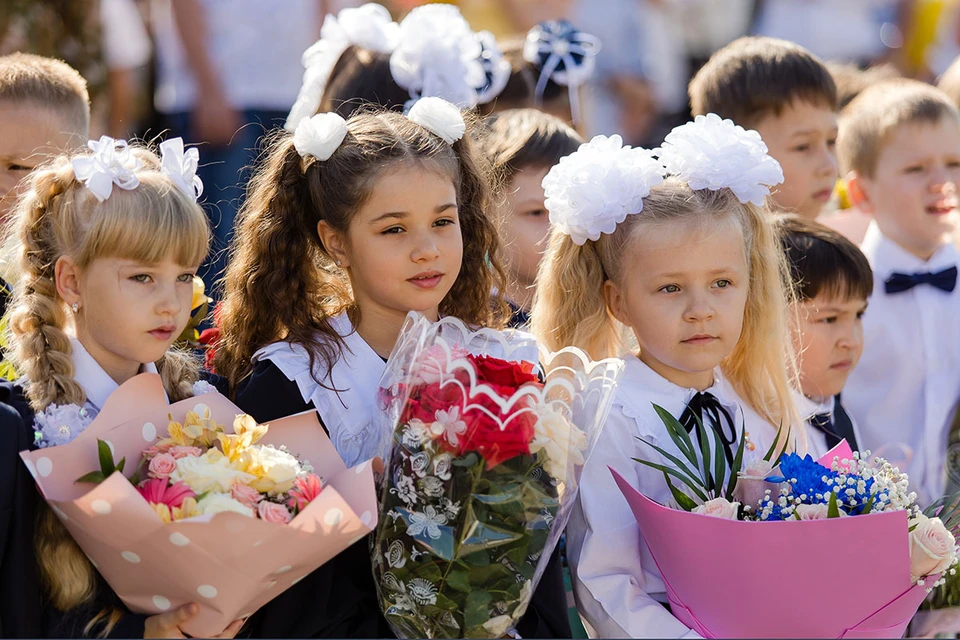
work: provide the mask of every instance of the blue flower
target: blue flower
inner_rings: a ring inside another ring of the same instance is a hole
[[[802,500],[806,503],[814,504],[828,501],[830,493],[834,490],[834,483],[838,477],[838,473],[819,464],[808,454],[802,457],[794,453],[790,453],[781,457],[779,468],[784,479],[780,482],[789,482],[792,486],[792,493],[796,496],[807,496]],[[818,494],[824,497],[821,499],[815,498]]]

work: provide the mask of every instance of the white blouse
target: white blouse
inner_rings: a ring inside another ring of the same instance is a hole
[[[650,447],[638,440],[638,436],[674,454],[679,454],[653,407],[654,402],[677,418],[697,391],[670,383],[634,356],[627,356],[624,376],[595,450],[584,467],[578,496],[567,527],[567,553],[572,572],[574,590],[580,611],[593,637],[617,638],[628,637],[699,637],[659,604],[667,601],[663,580],[642,538],[634,516],[608,468],[613,468],[638,490],[657,502],[667,504],[672,498],[661,472],[635,462],[634,457],[669,465]],[[744,448],[744,464],[762,458],[776,438],[776,429],[744,403],[717,368],[713,386],[708,390],[733,417],[738,434],[743,426],[751,445]]]

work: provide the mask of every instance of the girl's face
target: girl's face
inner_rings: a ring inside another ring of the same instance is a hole
[[[387,168],[376,181],[366,201],[351,221],[345,239],[338,241],[321,227],[320,232],[325,244],[349,272],[355,299],[362,312],[406,313],[415,309],[433,320],[437,319],[439,306],[457,279],[462,264],[463,244],[458,214],[456,188],[450,177],[416,164],[404,163]]]
[[[500,231],[510,277],[522,285],[531,286],[536,278],[538,267],[544,251],[544,242],[549,235],[550,225],[549,218],[544,203],[544,192],[541,182],[550,168],[528,168],[516,171],[507,187],[504,201],[499,205]]]
[[[749,273],[745,255],[743,235],[736,223],[732,222],[709,230],[691,229],[688,225],[660,224],[641,229],[636,239],[629,246],[619,283],[606,282],[605,293],[610,309],[618,319],[632,329],[640,346],[640,359],[663,377],[679,386],[704,390],[713,384],[713,368],[732,352],[740,337],[748,291]]]
[[[75,317],[77,338],[110,376],[120,384],[136,374],[142,365],[160,359],[184,329],[189,319],[193,292],[193,277],[199,265],[183,266],[169,260],[151,264],[120,258],[98,258],[80,272],[67,258],[61,258],[57,265],[57,286],[67,304],[79,303],[80,308]]]

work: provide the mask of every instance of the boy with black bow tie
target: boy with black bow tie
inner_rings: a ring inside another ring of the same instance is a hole
[[[845,439],[852,449],[859,449],[859,429],[841,404],[840,395],[849,376],[859,362],[863,349],[863,317],[874,286],[872,270],[865,256],[852,242],[828,227],[796,215],[782,215],[776,221],[797,299],[791,316],[795,319],[792,336],[798,362],[800,389],[805,399],[798,402],[801,416],[807,419],[807,452],[816,457],[821,456]]]
[[[866,89],[846,108],[841,118],[838,156],[852,202],[873,218],[861,248],[873,268],[875,285],[864,327],[864,354],[859,367],[851,374],[844,395],[845,405],[862,429],[861,447],[883,456],[907,472],[922,507],[941,495],[945,487],[945,457],[948,425],[960,388],[960,292],[956,289],[958,253],[951,240],[959,221],[957,185],[960,180],[960,112],[943,92],[913,80],[889,80]]]

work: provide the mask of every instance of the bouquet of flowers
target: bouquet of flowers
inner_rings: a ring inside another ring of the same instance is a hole
[[[373,530],[377,513],[372,466],[367,462],[348,470],[319,425],[314,411],[259,425],[216,392],[168,405],[158,375],[141,373],[113,392],[100,413],[84,429],[79,409],[69,405],[38,416],[38,426],[47,446],[21,455],[49,505],[112,588],[132,611],[153,615],[195,601],[201,609],[183,630],[195,636],[217,635],[234,619],[245,617]],[[78,430],[83,430],[68,442],[56,439],[63,431]],[[167,424],[166,434],[159,434],[156,424]]]
[[[526,333],[508,337],[492,330],[471,331],[456,319],[446,318],[435,324],[414,316],[409,318],[381,383],[381,402],[391,424],[388,461],[381,488],[381,514],[373,545],[374,567],[384,615],[399,637],[502,637],[523,615],[561,533],[575,494],[580,470],[598,436],[623,366],[619,359],[591,363],[577,350],[566,350],[547,360],[545,378],[536,373],[537,345]]]
[[[615,471],[613,475],[636,516],[643,539],[662,574],[674,616],[705,637],[901,637],[915,611],[932,587],[942,584],[942,575],[956,573],[957,551],[953,533],[960,522],[957,511],[943,509],[948,500],[942,499],[922,513],[915,504],[906,475],[882,459],[855,453],[843,442],[817,462],[808,455],[771,451],[744,467],[742,445],[728,470],[716,433],[697,424],[699,443],[714,443],[698,445],[668,412],[656,408],[681,457],[650,444],[662,460],[636,460],[663,472],[674,499],[672,505],[659,505],[640,493]],[[789,586],[789,599],[772,587],[767,577],[771,561]],[[831,580],[840,570],[844,580]],[[724,586],[737,583],[736,591]]]

